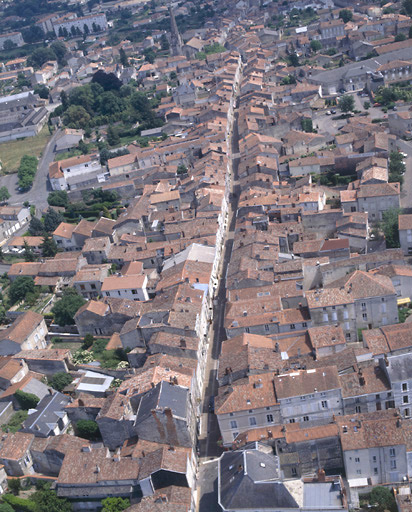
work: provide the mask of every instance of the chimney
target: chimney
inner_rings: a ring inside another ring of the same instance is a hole
[[[325,471],[322,468],[318,470],[318,482],[323,483],[326,481]]]

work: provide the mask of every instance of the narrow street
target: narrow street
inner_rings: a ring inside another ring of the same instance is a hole
[[[239,161],[238,128],[238,114],[235,109],[233,126],[230,143],[231,152],[228,156],[230,159],[231,173],[227,228],[219,273],[219,286],[214,303],[214,321],[210,331],[211,340],[205,382],[206,382],[203,403],[203,414],[202,423],[204,427],[199,438],[199,449],[200,453],[199,462],[198,485],[199,512],[213,512],[220,509],[217,504],[217,463],[214,459],[220,456],[223,450],[217,445],[220,435],[219,427],[215,414],[209,411],[209,405],[212,397],[216,396],[218,391],[217,372],[222,340],[226,339],[224,328],[224,318],[226,299],[226,276],[232,252],[240,188],[237,181]],[[236,158],[231,157],[236,154]]]

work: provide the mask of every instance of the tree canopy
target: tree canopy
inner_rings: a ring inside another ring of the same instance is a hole
[[[74,288],[68,288],[64,290],[64,291],[61,299],[55,303],[52,309],[52,313],[54,314],[54,318],[56,323],[61,326],[70,325],[74,325],[74,316],[80,307],[86,302],[77,292]]]
[[[353,14],[351,10],[349,9],[341,9],[339,13],[339,18],[343,20],[344,23],[346,23],[352,20],[353,18]]]
[[[101,512],[121,512],[123,511],[130,506],[130,502],[128,499],[124,499],[119,497],[110,497],[105,499],[101,501],[103,508]]]
[[[345,113],[353,111],[355,104],[355,102],[353,96],[349,95],[343,95],[339,100],[339,106],[341,110]]]
[[[98,425],[95,421],[91,420],[79,420],[76,424],[76,429],[79,436],[83,438],[91,440],[95,440],[100,438],[100,433]]]
[[[60,392],[68,385],[73,381],[73,377],[69,373],[63,372],[56,372],[48,381],[49,385],[54,389]]]
[[[381,223],[381,228],[384,233],[385,237],[386,243],[387,248],[396,248],[400,247],[399,236],[399,224],[398,217],[402,210],[395,208],[391,208],[383,213],[383,219]]]
[[[34,409],[36,407],[40,400],[37,396],[31,393],[27,393],[19,389],[14,394],[21,408],[24,410]]]
[[[9,298],[12,304],[19,302],[25,299],[27,295],[35,292],[35,286],[33,278],[29,276],[19,276],[11,283],[9,291]]]

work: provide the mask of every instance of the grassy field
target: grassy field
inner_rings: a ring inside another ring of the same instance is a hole
[[[47,123],[37,136],[17,140],[0,144],[0,159],[3,166],[2,173],[5,174],[17,172],[22,156],[26,154],[40,157],[40,156],[51,137]]]

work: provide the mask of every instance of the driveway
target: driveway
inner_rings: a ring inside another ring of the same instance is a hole
[[[53,135],[46,147],[39,162],[38,168],[33,185],[29,191],[23,193],[19,193],[17,183],[18,179],[16,173],[3,176],[0,179],[0,187],[6,186],[11,196],[8,201],[9,205],[20,205],[27,201],[35,205],[38,210],[41,211],[48,207],[47,198],[50,191],[48,179],[48,174],[49,164],[53,162],[55,154],[54,149],[56,138],[60,130],[57,130]]]

